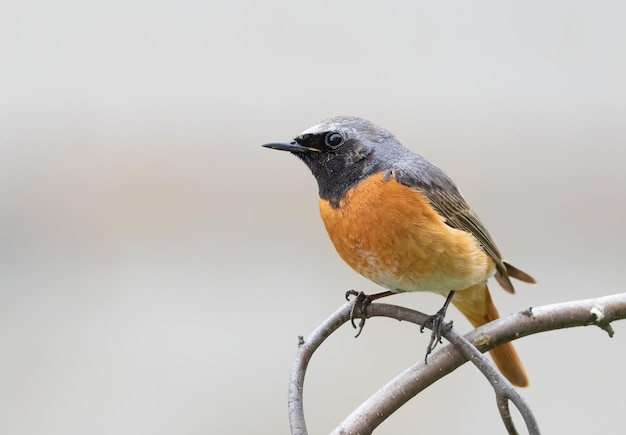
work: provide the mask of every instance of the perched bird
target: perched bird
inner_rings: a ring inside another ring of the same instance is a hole
[[[451,179],[437,166],[406,148],[388,131],[358,117],[338,116],[326,120],[308,129],[291,141],[268,143],[264,147],[291,152],[310,168],[318,183],[320,213],[331,240],[342,259],[356,271],[389,291],[371,296],[371,300],[398,292],[430,291],[446,297],[446,303],[432,319],[434,328],[428,353],[440,339],[440,330],[447,306],[451,302],[465,315],[475,328],[500,317],[487,288],[487,280],[493,275],[506,292],[515,293],[510,277],[532,284],[536,281],[529,275],[505,261],[490,234],[471,209]],[[529,381],[512,343],[507,343],[490,350],[498,369],[515,385],[526,386]]]

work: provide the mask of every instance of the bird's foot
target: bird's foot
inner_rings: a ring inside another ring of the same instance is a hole
[[[427,363],[428,354],[429,356],[439,343],[443,343],[442,339],[442,335],[446,332],[452,329],[453,321],[445,322],[446,309],[442,308],[435,314],[429,317],[421,327],[419,332],[423,332],[426,327],[430,326],[432,330],[430,340],[426,352],[424,360]]]
[[[371,297],[363,292],[362,291],[358,292],[354,290],[348,290],[345,295],[346,300],[350,301],[350,296],[355,296],[350,313],[350,321],[354,329],[358,329],[357,333],[354,338],[356,338],[360,335],[364,327],[367,316],[366,312],[367,308],[371,303],[372,301]],[[358,305],[361,316],[360,321],[358,326],[356,325],[355,320],[355,311]]]
[[[452,329],[452,321],[446,323],[445,320],[446,311],[455,293],[454,291],[450,291],[443,306],[441,308],[437,313],[429,317],[420,328],[420,332],[423,332],[426,326],[430,326],[432,330],[430,341],[428,345],[425,357],[425,363],[427,363],[427,357],[436,347],[440,343],[442,343],[442,335],[446,332]]]

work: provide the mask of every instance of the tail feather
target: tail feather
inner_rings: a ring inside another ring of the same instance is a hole
[[[505,261],[503,261],[504,266],[505,265],[508,275],[511,277],[527,283],[535,284],[536,280],[531,276],[523,271],[519,269]]]
[[[461,291],[457,291],[453,297],[452,302],[468,319],[475,328],[483,325],[491,321],[499,318],[499,314],[492,300],[486,284],[481,284]],[[505,343],[491,350],[490,353],[497,367],[508,380],[513,384],[520,387],[524,387],[528,386],[528,379],[525,370],[517,353],[511,343]]]
[[[505,261],[502,261],[502,267],[498,267],[496,272],[495,277],[497,281],[503,289],[509,293],[514,294],[515,290],[511,281],[510,278],[515,278],[521,281],[528,283],[535,284],[536,282],[534,278],[528,274]]]

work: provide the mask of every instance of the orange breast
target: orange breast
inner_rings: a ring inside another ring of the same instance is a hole
[[[417,190],[398,183],[393,179],[386,179],[382,172],[369,178],[350,190],[337,208],[333,208],[328,201],[320,199],[320,212],[328,233],[339,255],[355,270],[376,283],[393,291],[432,291],[445,294],[451,290],[462,290],[487,280],[494,272],[494,263],[490,256],[483,251],[478,242],[470,233],[449,227],[433,209],[425,196]]]

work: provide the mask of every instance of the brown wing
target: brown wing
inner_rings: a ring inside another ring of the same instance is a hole
[[[491,236],[479,219],[472,211],[464,199],[456,189],[452,191],[435,188],[422,190],[429,200],[431,204],[444,219],[445,223],[453,228],[469,232],[477,239],[482,247],[494,260],[496,264],[496,278],[502,287],[509,293],[514,293],[514,288],[508,276],[508,273],[503,261],[502,256]]]
[[[510,293],[514,293],[514,288],[510,280],[509,275],[526,282],[535,283],[534,279],[529,275],[503,261],[502,256],[493,239],[478,217],[471,209],[452,181],[437,167],[419,156],[418,157],[408,171],[404,168],[392,171],[397,181],[409,187],[419,189],[429,200],[434,209],[443,217],[445,223],[451,227],[471,233],[478,240],[484,251],[492,257],[496,265],[496,279],[503,289]]]

